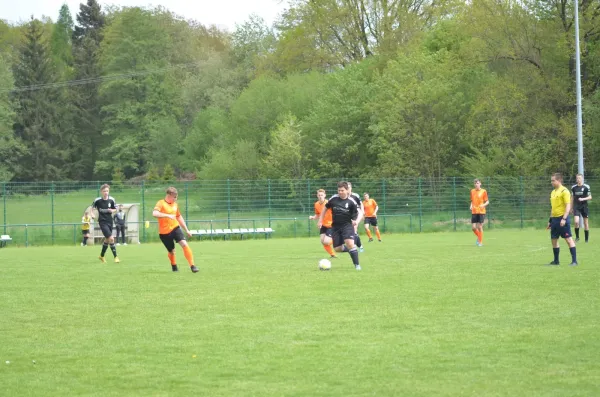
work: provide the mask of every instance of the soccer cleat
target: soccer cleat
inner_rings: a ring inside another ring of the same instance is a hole
[[[178,268],[176,264],[175,265],[171,265],[172,267],[172,271],[174,272],[178,272]]]
[[[578,266],[578,262],[575,261],[575,262],[570,263],[569,266]]]
[[[580,240],[578,236],[575,240],[577,242]]]
[[[550,262],[548,265],[551,266],[556,266],[560,265],[560,263],[555,261]]]
[[[362,270],[361,269],[361,266],[359,265],[355,265],[355,269],[358,271]]]
[[[194,273],[198,272],[200,270],[194,265],[190,267],[190,270]]]
[[[122,245],[120,243],[116,243],[117,247],[118,246]]]
[[[360,246],[362,247],[359,247],[359,252],[364,252],[364,247]]]
[[[115,263],[120,263],[120,259],[117,257],[115,257],[114,260]]]
[[[122,244],[126,246],[127,244],[128,243],[124,243]]]
[[[373,238],[369,238],[368,242],[373,242]]]
[[[330,258],[335,259],[339,258],[335,255],[331,255]]]
[[[103,263],[106,263],[106,261],[104,257],[103,256],[99,256],[99,260]]]
[[[378,240],[381,244],[382,240],[381,239]]]

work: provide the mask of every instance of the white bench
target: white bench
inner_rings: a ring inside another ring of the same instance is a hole
[[[239,235],[242,240],[245,235],[260,234],[264,234],[266,239],[275,231],[271,228],[253,228],[245,229],[241,229],[222,229],[202,230],[204,229],[196,230],[190,230],[191,236],[196,236],[201,238],[206,236],[211,237],[223,237],[225,240],[227,236],[235,235]]]
[[[4,247],[6,246],[8,242],[12,241],[12,238],[8,235],[0,235],[0,248]]]

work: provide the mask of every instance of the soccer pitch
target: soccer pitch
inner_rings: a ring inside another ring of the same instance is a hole
[[[578,243],[579,266],[571,268],[567,245],[561,242],[561,267],[543,266],[553,259],[548,232],[532,230],[504,230],[485,233],[484,248],[476,247],[473,233],[383,235],[384,243],[366,243],[361,257],[362,272],[355,271],[348,255],[342,253],[328,273],[317,270],[318,259],[327,257],[317,238],[190,242],[200,272],[192,275],[178,246],[179,273],[172,273],[162,244],[117,246],[122,263],[114,264],[109,249],[106,264],[98,262],[99,247],[70,247],[10,248],[0,249],[0,377],[4,396],[368,396],[600,396],[600,249],[595,239],[600,230],[592,230],[590,244]]]

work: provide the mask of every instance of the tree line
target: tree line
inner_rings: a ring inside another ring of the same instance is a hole
[[[293,0],[271,27],[254,15],[230,32],[189,20],[164,8],[116,7],[104,9],[94,0],[86,0],[74,14],[63,4],[55,21],[49,18],[12,24],[0,20],[0,180],[12,181],[161,179],[162,175],[200,179],[425,177],[430,178],[454,175],[544,175],[556,171],[576,173],[577,159],[573,3],[560,0],[539,1],[369,0]],[[600,0],[579,0],[585,158],[586,174],[600,174]]]

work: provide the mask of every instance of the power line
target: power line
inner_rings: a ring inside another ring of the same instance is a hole
[[[82,85],[100,83],[105,81],[109,81],[160,73],[168,72],[173,70],[186,68],[199,65],[200,62],[189,63],[169,66],[164,68],[141,71],[115,75],[102,76],[90,78],[60,82],[17,87],[10,89],[0,89],[0,92],[10,92],[14,93],[19,92],[34,91],[46,89],[51,89]]]

